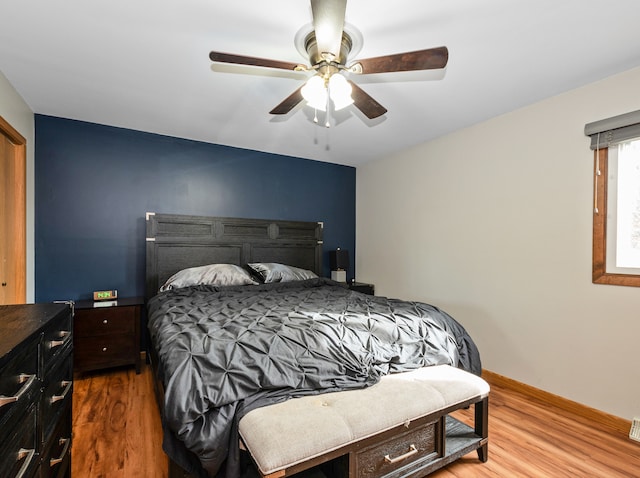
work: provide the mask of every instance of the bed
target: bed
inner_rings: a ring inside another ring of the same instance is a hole
[[[299,397],[367,389],[389,374],[406,373],[430,366],[449,365],[479,376],[481,367],[478,349],[463,327],[443,311],[429,304],[364,295],[322,277],[322,223],[157,214],[147,213],[147,302],[151,360],[155,371],[164,432],[163,447],[170,459],[170,476],[190,476],[239,478],[245,471],[245,459],[238,433],[238,422],[250,412]]]

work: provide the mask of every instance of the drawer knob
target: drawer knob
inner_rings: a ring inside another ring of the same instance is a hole
[[[385,455],[384,459],[385,461],[386,462],[390,464],[394,464],[404,460],[418,453],[418,451],[415,445],[411,444],[407,453],[401,455],[391,459],[389,455]]]
[[[104,352],[108,351],[107,350],[107,347],[103,347],[102,350]]]
[[[103,324],[108,324],[108,320],[106,319],[104,319],[103,322]]]

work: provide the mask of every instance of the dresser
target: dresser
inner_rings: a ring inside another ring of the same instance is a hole
[[[56,478],[71,477],[71,442],[73,374],[72,350],[73,346],[72,319],[73,314],[71,304],[32,304],[0,306],[0,477],[41,478]]]
[[[103,369],[117,366],[134,365],[137,373],[140,373],[140,346],[141,342],[140,333],[141,310],[144,304],[144,299],[140,297],[120,298],[115,301],[109,301],[104,303],[91,301],[78,301],[75,305],[74,332],[74,367],[77,372],[82,372]]]

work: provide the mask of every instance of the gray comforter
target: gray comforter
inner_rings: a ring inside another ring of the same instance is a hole
[[[293,283],[282,283],[235,287],[200,286],[168,291],[151,299],[148,304],[150,337],[159,358],[158,374],[165,387],[163,422],[165,432],[164,449],[171,458],[190,472],[204,476],[238,477],[237,422],[248,410],[296,396],[365,387],[374,384],[385,374],[406,371],[429,365],[448,364],[479,374],[481,366],[477,348],[462,326],[444,312],[428,304],[370,296],[351,291],[334,282],[322,278]]]

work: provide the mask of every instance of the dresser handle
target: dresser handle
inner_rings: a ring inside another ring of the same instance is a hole
[[[28,449],[20,448],[17,454],[17,458],[16,462],[22,461],[26,456],[27,458],[21,467],[16,476],[16,478],[22,478],[25,474],[29,467],[35,455],[35,449]]]
[[[0,407],[12,403],[17,402],[21,397],[31,386],[36,379],[36,375],[34,373],[33,375],[21,374],[19,377],[19,383],[24,383],[16,395],[9,397],[3,396],[5,395],[0,395]]]
[[[71,381],[62,381],[61,384],[62,387],[65,387],[63,393],[60,395],[53,395],[50,400],[51,403],[54,403],[58,401],[63,400],[65,399],[72,386],[73,382]]]
[[[62,452],[58,458],[54,458],[50,459],[50,467],[52,467],[62,462],[67,454],[71,443],[71,439],[69,438],[60,438],[58,442],[60,446],[61,445],[64,444],[64,448],[63,448]]]
[[[103,322],[103,324],[106,324],[104,325],[108,324],[108,320],[106,319],[104,319]]]
[[[71,333],[68,331],[60,331],[60,337],[64,338],[61,340],[52,340],[48,342],[48,346],[50,350],[54,348],[65,344],[69,341],[71,337]]]
[[[411,444],[408,452],[404,454],[394,458],[390,458],[390,456],[385,454],[384,461],[390,464],[394,464],[404,460],[418,453],[418,450],[414,444]]]

